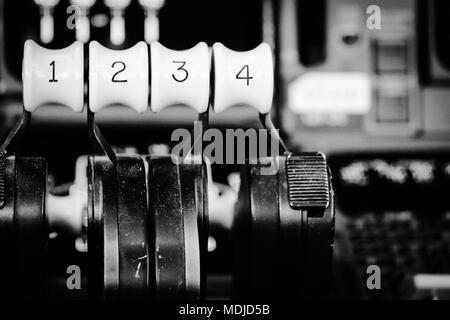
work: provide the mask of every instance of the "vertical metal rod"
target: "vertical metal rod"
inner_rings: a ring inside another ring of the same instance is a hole
[[[270,113],[263,114],[261,113],[260,112],[259,117],[261,122],[264,128],[269,131],[270,135],[275,135],[273,136],[277,139],[284,150],[284,153],[289,153],[289,151],[287,147],[279,134],[279,133],[278,129],[276,129],[271,119]]]
[[[117,158],[113,150],[100,131],[98,127],[95,123],[95,117],[93,112],[88,109],[87,113],[88,121],[88,133],[92,143],[95,152],[96,152],[98,145],[113,164],[117,163]]]

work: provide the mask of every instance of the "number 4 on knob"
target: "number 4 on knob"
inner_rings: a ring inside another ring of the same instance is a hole
[[[236,76],[236,79],[242,80],[246,80],[246,85],[249,86],[250,84],[250,80],[254,78],[249,75],[249,66],[247,65],[245,65],[239,72]],[[244,76],[242,76],[242,74],[244,71],[245,69],[246,75]]]

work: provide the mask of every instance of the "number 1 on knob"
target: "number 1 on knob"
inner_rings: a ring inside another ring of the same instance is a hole
[[[50,64],[50,65],[52,68],[52,78],[48,81],[51,82],[58,82],[57,78],[56,80],[55,77],[55,61],[52,61]]]

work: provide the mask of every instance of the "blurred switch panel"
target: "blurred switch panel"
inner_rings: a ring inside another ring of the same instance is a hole
[[[420,131],[419,102],[419,85],[417,45],[417,35],[415,31],[416,21],[416,11],[417,5],[415,1],[399,1],[390,6],[381,6],[382,27],[369,32],[370,45],[372,84],[374,96],[373,100],[372,111],[366,119],[366,128],[370,134],[381,135],[389,135],[414,136]]]
[[[286,87],[287,95],[285,107],[288,112],[282,114],[287,131],[293,132],[300,137],[316,128],[329,128],[343,132],[359,132],[364,135],[415,137],[420,130],[418,56],[418,42],[416,29],[417,11],[417,0],[382,0],[374,2],[369,0],[322,0],[314,1],[300,0],[282,0],[280,8],[281,20],[280,49],[281,71]],[[350,83],[343,79],[353,79]]]
[[[376,71],[378,74],[391,73],[402,73],[406,74],[408,71],[408,48],[406,44],[398,43],[384,43],[381,41],[377,41],[375,44],[375,55]]]
[[[377,101],[376,105],[377,107],[376,113],[377,115],[377,122],[382,123],[390,122],[395,123],[408,123],[409,121],[408,95],[407,93],[396,95],[387,95],[382,93],[378,93],[376,97]]]

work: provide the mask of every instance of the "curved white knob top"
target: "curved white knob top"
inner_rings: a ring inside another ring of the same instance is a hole
[[[32,112],[39,107],[43,105],[52,103],[64,105],[76,112],[82,112],[84,105],[84,61],[83,44],[79,41],[63,49],[53,50],[43,48],[32,40],[26,40],[24,47],[24,55],[22,67],[23,101],[25,110]]]
[[[95,4],[96,0],[70,0],[70,1],[73,5],[77,5],[84,8],[89,8],[93,6]]]
[[[210,86],[210,72],[211,58],[208,46],[202,42],[190,49],[182,51],[171,50],[154,41],[151,45],[151,110],[157,112],[169,106],[177,104],[183,104],[192,107],[199,113],[205,112],[208,108],[209,104]]]
[[[92,112],[97,112],[108,106],[118,104],[128,106],[141,113],[145,112],[148,107],[149,83],[148,47],[145,42],[141,41],[131,48],[124,50],[115,50],[109,49],[101,45],[98,42],[94,41],[89,44],[89,107]]]
[[[35,0],[34,2],[38,5],[40,6],[51,7],[55,7],[59,2],[59,0]]]
[[[131,0],[104,0],[105,5],[111,8],[118,9],[124,9],[130,5]]]
[[[140,5],[148,9],[152,9],[157,10],[161,9],[165,3],[165,0],[139,0]]]
[[[213,47],[214,75],[214,98],[213,107],[215,112],[219,113],[234,105],[249,105],[257,109],[260,113],[264,114],[269,113],[272,106],[274,87],[274,69],[272,51],[268,44],[263,43],[253,50],[242,52],[230,50],[220,43],[215,43]]]

